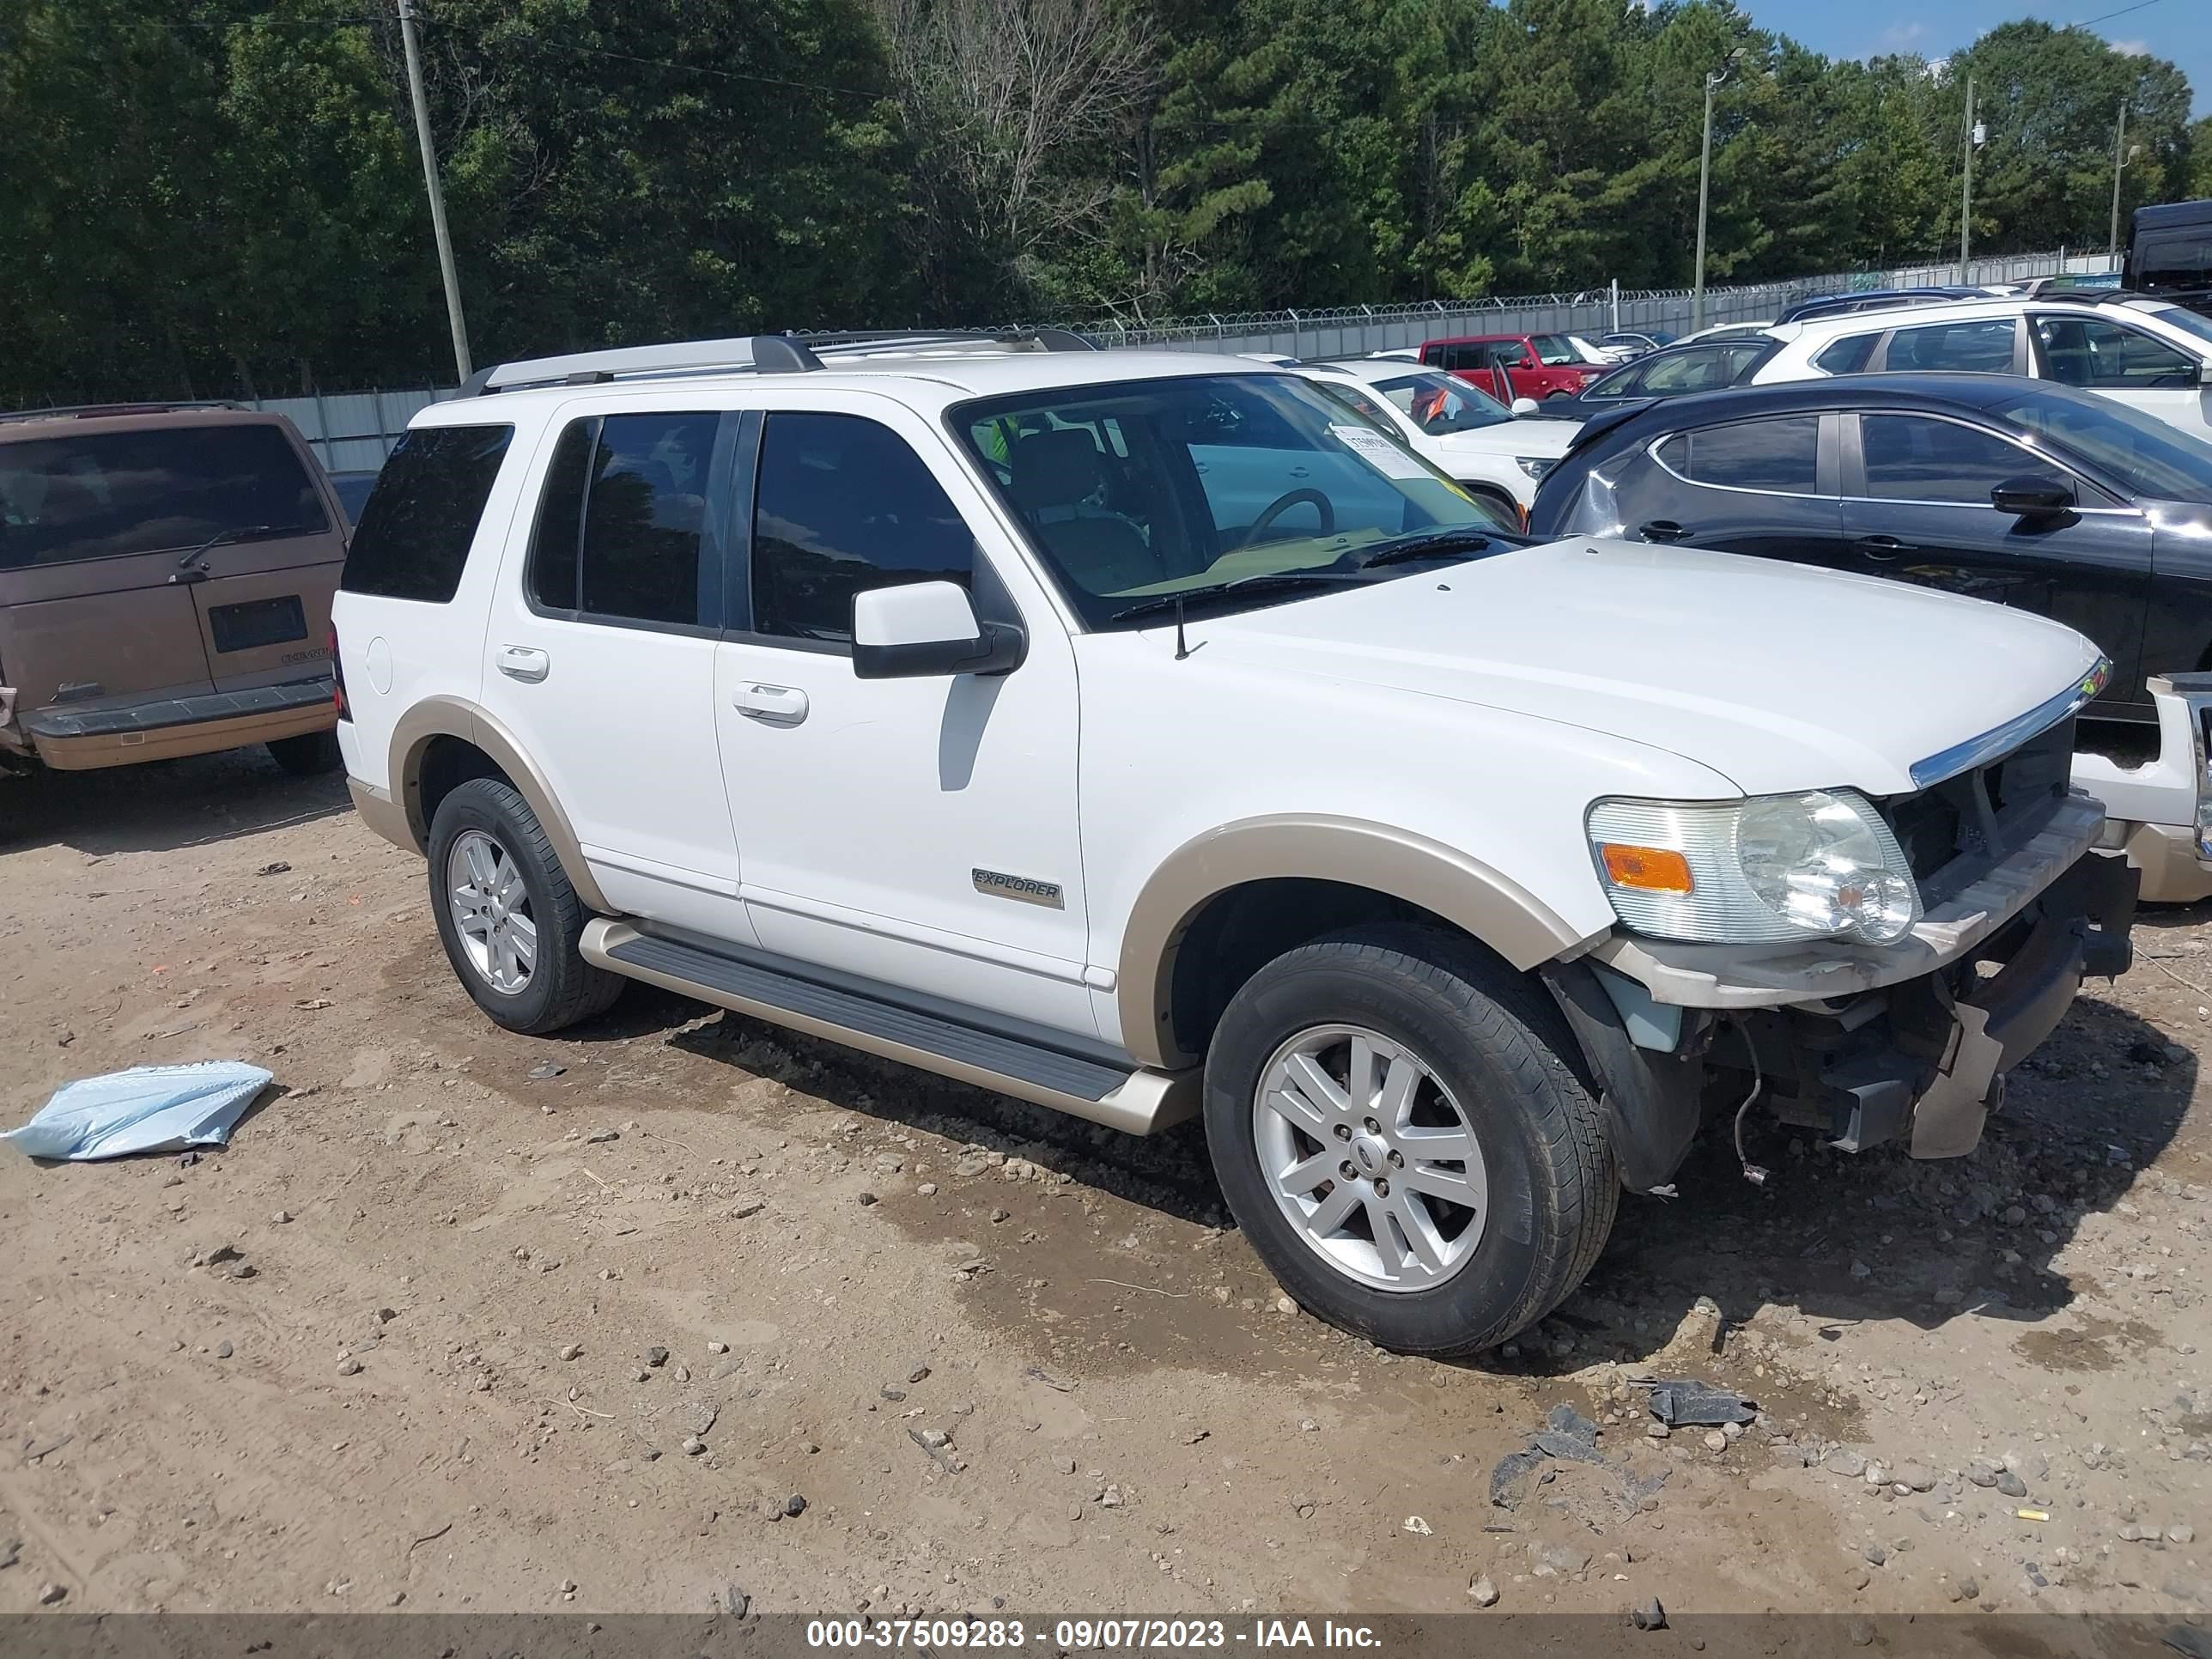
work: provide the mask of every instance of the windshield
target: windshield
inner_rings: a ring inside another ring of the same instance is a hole
[[[1511,421],[1511,414],[1494,398],[1471,384],[1441,373],[1426,372],[1372,383],[1374,390],[1409,416],[1425,433],[1433,436],[1476,429]]]
[[[1566,339],[1558,335],[1538,335],[1530,337],[1530,343],[1542,364],[1548,367],[1569,365],[1579,361],[1578,356]]]
[[[2007,416],[2110,473],[2136,495],[2191,503],[2212,503],[2212,446],[2124,404],[2087,395],[2069,396],[2048,391],[2021,394],[1990,405],[1991,413]]]
[[[2160,304],[2154,306],[2135,306],[2129,308],[2138,310],[2166,325],[2190,334],[2208,345],[2212,345],[2212,319],[2178,306]]]
[[[1297,376],[1242,373],[1053,389],[963,405],[951,413],[954,428],[1024,526],[1030,539],[1087,626],[1103,627],[1150,599],[1204,590],[1212,611],[1300,597],[1296,580],[1261,580],[1247,594],[1213,592],[1228,583],[1310,574],[1316,588],[1328,580],[1386,580],[1415,567],[1396,562],[1363,576],[1358,568],[1392,541],[1462,530],[1489,534],[1504,528],[1499,518],[1402,446],[1354,416],[1316,386]]]

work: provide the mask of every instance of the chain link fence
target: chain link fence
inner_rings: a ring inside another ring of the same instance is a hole
[[[1695,301],[1691,290],[1622,291],[1603,289],[1541,295],[1188,317],[1149,322],[1109,319],[1062,325],[1101,346],[1326,359],[1417,348],[1424,340],[1455,334],[1571,332],[1591,336],[1621,331],[1682,334],[1691,330]],[[376,471],[416,410],[454,395],[453,389],[428,387],[251,400],[253,407],[283,413],[294,421],[331,471]],[[1846,273],[1766,284],[1707,289],[1703,313],[1705,325],[1768,320],[1790,301],[1813,295],[1948,283],[1960,281],[1960,266],[1953,263]],[[2116,270],[2117,261],[2107,254],[2052,252],[1972,261],[1966,282],[1978,285],[2014,283],[2057,274],[2101,275]]]

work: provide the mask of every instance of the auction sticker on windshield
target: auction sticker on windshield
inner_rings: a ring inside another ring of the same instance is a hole
[[[1382,434],[1365,428],[1333,423],[1328,429],[1332,434],[1384,476],[1394,479],[1430,480],[1432,475],[1411,456]]]

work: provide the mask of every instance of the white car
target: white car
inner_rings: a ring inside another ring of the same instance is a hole
[[[1442,371],[1402,362],[1364,359],[1302,364],[1297,370],[1375,423],[1396,433],[1412,450],[1504,511],[1512,524],[1524,523],[1539,482],[1571,443],[1576,428],[1567,422],[1520,419],[1481,389]]]
[[[1562,336],[1581,360],[1594,366],[1613,367],[1630,360],[1638,352],[1629,345],[1601,346],[1579,335],[1569,334]]]
[[[1724,1100],[1749,1174],[1778,1115],[1846,1150],[1898,1142],[1922,1158],[1971,1151],[2003,1078],[2058,1023],[2081,976],[2126,965],[2133,872],[2092,848],[2103,812],[2064,782],[2069,719],[2103,672],[2088,641],[2050,621],[1951,595],[1765,561],[1584,537],[1531,547],[1307,378],[1218,356],[1047,349],[1052,337],[817,343],[780,335],[501,364],[415,416],[366,505],[334,607],[342,748],[362,818],[428,861],[425,899],[458,982],[495,1024],[547,1033],[602,1014],[629,979],[1137,1133],[1198,1115],[1219,1186],[1249,1245],[1307,1308],[1385,1346],[1436,1355],[1480,1352],[1547,1316],[1597,1261],[1622,1191],[1668,1190],[1709,1098]],[[881,1110],[908,1110],[909,1084],[870,1073]]]
[[[1715,325],[1685,336],[1674,342],[1675,346],[1701,342],[1745,339],[1763,336],[1776,326],[1772,319],[1756,321],[1729,323]]]
[[[1787,343],[1751,377],[1753,385],[1890,369],[1949,370],[2018,374],[2099,392],[2164,420],[2199,438],[2212,438],[2212,319],[2166,302],[2112,290],[2079,290],[2033,296],[1971,300],[1853,313],[1771,327]]]

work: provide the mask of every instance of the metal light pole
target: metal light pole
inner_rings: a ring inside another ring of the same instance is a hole
[[[2118,255],[2121,198],[2122,175],[2125,155],[2125,126],[2127,104],[2124,99],[2119,107],[2116,135],[2114,171],[2108,252]]]
[[[415,123],[423,165],[429,209],[459,377],[464,383],[471,376],[472,367],[457,275],[446,216],[424,88],[414,13],[409,0],[397,0]]]
[[[1714,92],[1727,78],[1741,48],[1730,53],[1720,70],[1708,73],[1705,78],[1703,131],[1692,302],[1692,333],[1705,326],[1705,278]]]
[[[1960,240],[1960,282],[1962,286],[1967,284],[1970,252],[1972,179],[1973,156],[1976,145],[1976,126],[1974,114],[1974,86],[1971,73],[1966,81],[1966,152],[1963,176]]]

